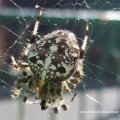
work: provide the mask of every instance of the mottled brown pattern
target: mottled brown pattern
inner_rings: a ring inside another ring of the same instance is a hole
[[[59,42],[58,45],[58,51],[60,54],[64,54],[65,50],[68,46],[63,42]]]
[[[64,67],[57,67],[57,71],[61,73],[61,74],[66,73],[66,71]]]
[[[49,49],[51,45],[52,44],[46,41],[45,46],[44,44],[43,48],[48,49]]]
[[[59,54],[58,52],[56,53],[55,53],[54,57],[55,55],[55,59],[52,60],[54,64],[55,63],[61,63],[59,62],[64,61],[63,54]]]
[[[47,54],[47,53],[45,49],[41,49],[38,51],[38,55],[41,57],[39,58],[44,60],[45,58],[45,54]]]
[[[74,72],[75,74],[75,67],[76,63],[80,56],[79,49],[79,45],[77,42],[76,38],[74,34],[68,31],[64,30],[59,30],[54,32],[53,32],[45,36],[43,36],[38,44],[35,45],[37,46],[33,46],[34,50],[35,48],[36,47],[38,54],[40,60],[38,63],[40,67],[37,70],[34,63],[32,64],[34,65],[30,65],[31,69],[35,74],[39,76],[39,79],[44,78],[45,81],[50,82],[54,81],[55,83],[55,80],[59,81],[63,81],[73,75]],[[44,72],[43,74],[44,69],[45,65],[46,66],[47,72]],[[52,84],[50,89],[56,91],[55,88],[52,88]],[[31,50],[31,55],[35,54],[35,50],[32,54],[32,48]],[[57,70],[52,70],[52,69],[56,69]],[[46,44],[43,44],[44,43]],[[42,76],[43,75],[43,78]]]
[[[38,62],[37,61],[36,56],[29,58],[29,62],[30,61],[34,63]]]

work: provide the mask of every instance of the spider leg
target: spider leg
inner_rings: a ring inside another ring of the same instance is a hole
[[[85,36],[83,40],[83,42],[81,48],[81,52],[82,50],[80,58],[82,59],[84,56],[85,51],[87,46],[88,36],[89,26],[88,25],[88,21],[86,19],[86,25],[85,32]]]
[[[60,99],[60,104],[63,110],[66,111],[67,111],[67,105],[65,105],[65,103],[62,97]]]
[[[12,98],[16,98],[20,95],[21,91],[21,86],[18,86],[18,80],[16,81],[14,81],[14,86],[12,88],[11,92],[12,92],[11,96]]]
[[[39,104],[41,102],[39,101],[33,101],[35,102],[28,100],[28,98],[30,95],[31,91],[26,90],[23,94],[23,102],[26,104]]]
[[[18,80],[14,82],[14,85],[11,91],[12,91],[12,93],[11,97],[14,98],[18,97],[21,93],[21,91],[25,88],[24,92],[23,90],[23,97],[24,95],[23,100],[25,103],[29,103],[31,104],[33,103],[27,100],[30,93],[30,91],[28,91],[28,89],[29,85],[28,85],[31,78],[31,75],[28,75],[27,71],[26,73],[26,69],[29,69],[30,70],[28,63],[25,63],[24,61],[26,58],[31,48],[33,43],[35,42],[38,29],[39,28],[40,18],[43,13],[43,9],[41,10],[40,10],[39,14],[35,23],[33,33],[32,31],[31,39],[30,39],[28,44],[27,45],[27,46],[24,50],[22,54],[20,56],[18,61],[16,62],[15,58],[12,56],[11,57],[12,62],[12,66],[16,69],[22,72],[23,76],[23,77],[16,79]],[[23,86],[25,87],[22,87]]]
[[[23,102],[27,104],[37,104],[41,102],[37,101],[33,102],[28,100],[29,94],[30,96],[31,91],[28,90],[29,85],[28,85],[32,77],[31,75],[27,75],[27,74],[26,72],[26,76],[22,77],[23,78],[18,78],[14,83],[14,85],[11,91],[12,91],[12,93],[11,97],[14,98],[15,98],[21,95],[23,96]],[[22,95],[21,92],[21,91],[23,91]],[[23,88],[25,89],[20,89]]]
[[[82,79],[84,75],[83,71],[83,67],[84,63],[83,64],[84,60],[84,57],[87,46],[88,39],[88,35],[89,27],[87,19],[86,21],[86,25],[85,32],[85,36],[83,40],[83,42],[80,49],[80,58],[77,63],[76,66],[77,72],[78,76],[77,74],[78,78],[80,78],[80,81]],[[80,73],[80,74],[79,75],[79,73]]]
[[[68,86],[68,85],[67,81],[63,81],[62,83],[62,87],[63,93],[67,93],[71,91],[71,90]]]
[[[26,103],[28,102],[28,98],[30,94],[30,92],[29,91],[25,91],[23,95],[23,102]]]
[[[53,110],[55,114],[58,114],[60,111],[58,107],[53,107]]]
[[[68,79],[69,80],[64,81],[62,87],[64,88],[62,88],[64,93],[70,92],[75,90],[73,89],[77,88],[76,87],[81,81],[84,75],[83,70],[83,60],[85,59],[83,59],[85,52],[87,44],[88,38],[88,29],[89,31],[88,21],[86,21],[86,25],[85,36],[83,40],[83,41],[80,51],[80,58],[77,62],[76,64],[75,62],[76,66],[75,64],[76,70],[76,71],[73,75],[73,76]]]
[[[81,81],[82,77],[82,74],[81,76],[79,71],[77,71],[73,74],[74,75],[62,83],[62,87],[63,93],[66,93],[74,91],[74,90]]]
[[[86,21],[86,22],[85,37],[84,37],[82,45],[80,51],[80,61],[79,59],[76,65],[76,71],[73,76],[74,77],[69,77],[71,78],[67,80],[67,82],[71,87],[70,86],[71,91],[73,91],[75,92],[73,98],[72,96],[71,101],[72,103],[75,97],[76,97],[77,93],[76,91],[74,91],[76,87],[77,87],[78,83],[80,83],[82,78],[83,78],[84,75],[83,70],[83,64],[84,58],[83,60],[85,52],[87,46],[88,36],[88,29],[89,31],[88,21]]]
[[[29,69],[28,63],[22,62],[24,63],[19,64],[19,62],[16,62],[15,58],[12,56],[11,55],[12,65],[15,69],[20,70]]]
[[[58,114],[60,111],[60,107],[65,111],[67,111],[68,107],[67,109],[67,106],[64,101],[62,97],[62,95],[58,100],[58,102],[57,100],[54,104],[53,102],[54,106],[53,104],[53,110],[55,114]]]
[[[64,81],[62,85],[62,89],[63,93],[75,92],[74,93],[74,94],[72,98],[71,97],[71,101],[72,103],[75,97],[76,97],[77,93],[75,90],[77,86],[81,81],[82,77],[83,79],[83,73],[81,71],[77,71],[80,70],[78,68],[82,66],[80,66],[75,69],[77,69],[75,73],[74,73],[72,77],[71,77],[65,81]],[[65,110],[66,112],[67,108],[68,107],[64,104],[64,100],[63,102],[61,98],[61,105],[64,111]]]
[[[36,19],[35,26],[34,24],[34,29],[32,33],[31,38],[29,41],[29,43],[28,43],[26,48],[22,54],[21,55],[18,61],[19,61],[20,64],[25,60],[28,54],[30,49],[31,49],[32,44],[36,41],[37,32],[39,27],[40,21],[40,17],[41,17],[43,13],[43,9],[41,9]]]
[[[22,86],[24,86],[24,89],[26,89],[27,90],[27,85],[28,85],[29,81],[31,79],[32,75],[28,75],[27,72],[23,71],[23,76],[18,78],[16,81],[14,81],[14,84],[13,87],[11,91],[12,92],[12,95],[11,95],[12,98],[15,98],[21,95],[21,92],[23,90],[23,87]],[[25,101],[24,99],[23,101]],[[25,90],[24,90],[25,91]],[[25,98],[24,98],[25,99]]]
[[[81,49],[85,51],[87,46],[88,36],[89,26],[88,25],[88,21],[86,21],[86,27],[85,32],[85,36],[83,40],[83,42],[81,48]]]
[[[23,62],[26,58],[30,50],[33,43],[35,42],[38,29],[39,28],[40,18],[43,13],[43,9],[41,9],[35,23],[33,33],[32,31],[31,39],[30,39],[28,44],[27,45],[27,46],[24,50],[22,54],[20,56],[18,62],[16,62],[13,56],[11,56],[12,64],[14,68],[18,69],[22,70],[20,69],[25,70],[23,69],[28,68],[28,64],[24,62]]]
[[[25,80],[23,79],[25,78],[18,78],[15,82],[14,80],[14,84],[11,91],[12,93],[11,97],[14,98],[16,98],[20,96],[21,94],[22,89],[21,86],[21,81]]]
[[[74,94],[72,98],[71,97],[71,102],[73,102],[77,94],[76,90],[75,92],[74,90]]]
[[[46,100],[42,99],[40,105],[41,105],[41,109],[44,110],[48,108],[48,106],[46,104]]]

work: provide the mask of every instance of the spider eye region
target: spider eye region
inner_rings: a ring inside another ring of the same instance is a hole
[[[38,76],[40,80],[48,81],[55,80],[59,80],[64,81],[64,80],[69,78],[75,71],[75,64],[80,57],[80,50],[79,45],[74,34],[69,31],[65,30],[58,30],[44,36],[33,45],[29,52],[28,57],[28,61],[30,68],[34,75]]]

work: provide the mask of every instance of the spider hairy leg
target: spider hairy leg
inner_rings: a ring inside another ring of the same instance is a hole
[[[78,60],[76,67],[76,71],[73,75],[73,76],[66,80],[66,83],[64,83],[64,87],[63,91],[67,92],[71,92],[74,91],[75,92],[72,98],[71,97],[71,102],[73,102],[77,94],[77,91],[76,93],[75,89],[79,83],[80,83],[84,76],[83,69],[84,55],[86,50],[88,39],[88,31],[89,29],[88,22],[86,19],[86,21],[85,36],[83,40],[83,41],[80,52],[80,58],[82,59]]]
[[[60,112],[60,111],[58,107],[54,107],[53,110],[55,114],[61,113]]]
[[[67,111],[67,106],[64,101],[62,97],[60,100],[60,104],[63,110],[66,111]]]
[[[35,41],[35,39],[36,37],[39,24],[40,16],[42,15],[43,11],[40,11],[39,16],[38,18],[37,16],[37,21],[36,21],[32,35],[30,40],[28,40],[29,42],[27,45],[27,46],[24,50],[22,54],[20,56],[18,61],[16,62],[15,58],[12,56],[11,57],[12,62],[12,66],[16,69],[22,72],[23,76],[25,76],[24,72],[25,74],[26,72],[27,74],[26,69],[29,69],[30,71],[28,63],[25,63],[24,61],[26,58],[30,50],[32,45]],[[21,86],[18,87],[18,84],[19,86],[21,81],[18,77],[18,80],[14,82],[14,86],[11,91],[12,93],[11,97],[14,98],[18,97],[20,95],[21,91]],[[28,95],[26,94],[24,98],[23,99],[24,102],[28,101],[27,100]],[[24,78],[25,77],[21,78],[24,79]],[[23,83],[25,82],[24,80]]]
[[[44,110],[48,108],[47,103],[46,105],[46,100],[42,99],[40,105],[41,105],[41,109]]]
[[[12,88],[11,92],[12,92],[11,96],[12,98],[16,98],[19,97],[19,96],[21,92],[21,87],[20,86],[18,87],[17,81],[14,81],[14,86]]]
[[[88,33],[89,29],[88,20],[86,20],[86,25],[85,32],[85,36],[83,40],[83,42],[81,46],[80,54],[80,58],[83,59],[83,57],[84,57],[87,46],[88,39],[89,37],[88,38]]]
[[[60,113],[60,106],[64,111],[68,111],[66,110],[68,109],[66,104],[65,104],[63,99],[62,96],[61,96],[59,100],[55,103],[54,102],[53,109],[54,113],[56,114]],[[58,102],[58,103],[57,104],[57,102]]]
[[[27,45],[26,49],[24,51],[21,55],[19,59],[19,62],[22,63],[26,58],[30,49],[31,49],[32,44],[35,43],[38,29],[39,27],[40,21],[40,17],[41,17],[43,13],[43,9],[41,9],[38,16],[37,17],[34,27],[34,29],[31,36],[31,39],[30,39],[28,44]]]
[[[76,90],[75,92],[74,90],[74,95],[71,99],[71,102],[73,102],[77,94]]]
[[[84,58],[83,60],[87,46],[88,39],[89,37],[88,38],[88,33],[89,29],[88,20],[86,20],[86,21],[85,36],[83,40],[83,42],[81,47],[80,56],[81,59],[79,60],[79,64],[78,64],[76,73],[73,75],[73,79],[69,79],[71,80],[67,81],[74,85],[74,88],[76,88],[79,83],[80,83],[83,78],[84,75],[83,70],[83,64]],[[77,93],[78,92],[74,91],[75,92],[73,97],[71,98],[71,102],[73,102],[77,94]]]
[[[20,71],[20,70],[29,69],[29,67],[28,63],[23,62],[23,63],[16,62],[15,58],[12,56],[11,55],[12,65],[15,69],[16,69]]]
[[[25,83],[26,85],[28,81],[27,80],[25,77],[20,78],[20,76],[15,82],[14,80],[14,85],[11,91],[12,93],[11,97],[14,98],[19,97],[21,93],[22,88],[23,90],[22,86],[24,85],[25,87]]]

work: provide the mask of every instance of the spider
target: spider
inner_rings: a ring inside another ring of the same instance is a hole
[[[50,33],[42,37],[41,37],[37,34],[40,22],[40,17],[41,17],[43,13],[43,9],[41,9],[35,23],[33,32],[32,33],[31,38],[28,43],[26,48],[25,48],[17,61],[15,59],[12,55],[11,58],[13,67],[21,72],[21,77],[20,75],[16,81],[15,79],[14,85],[12,90],[12,98],[16,98],[20,96],[23,96],[23,102],[25,103],[29,103],[33,104],[36,102],[32,102],[28,101],[28,98],[32,92],[35,96],[35,99],[40,101],[41,109],[44,110],[51,107],[56,114],[59,113],[60,106],[64,111],[67,111],[67,106],[64,101],[63,96],[65,94],[75,92],[73,97],[71,98],[71,102],[73,101],[76,95],[76,94],[75,90],[77,86],[81,81],[82,80],[84,75],[83,72],[83,66],[84,56],[87,44],[88,38],[88,23],[86,20],[86,30],[84,39],[82,44],[81,47],[80,47],[76,37],[75,34],[67,30],[57,30]],[[28,61],[28,63],[25,62],[26,58]]]

